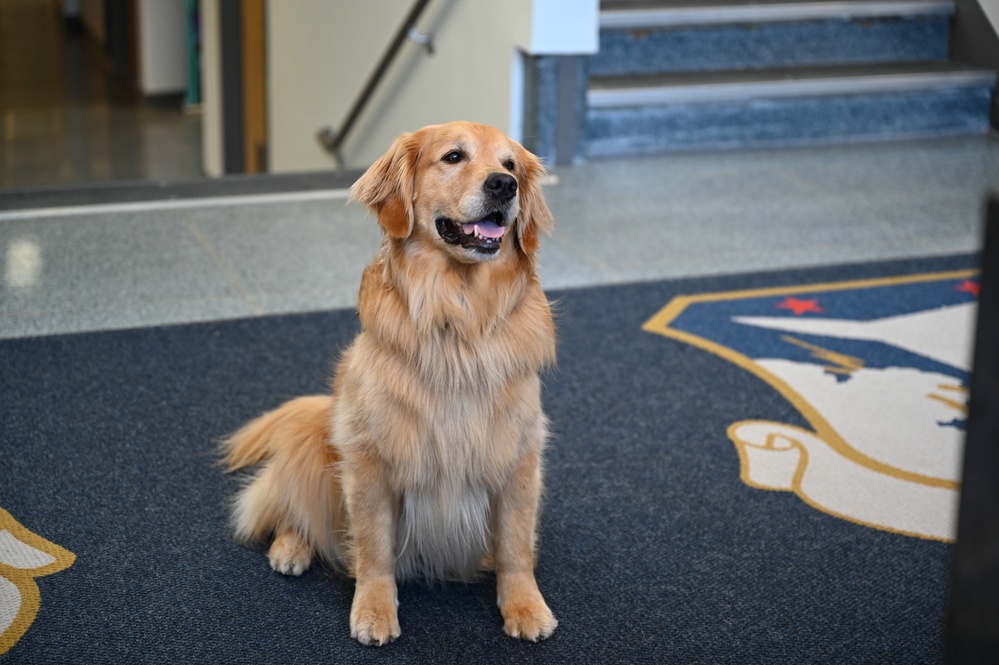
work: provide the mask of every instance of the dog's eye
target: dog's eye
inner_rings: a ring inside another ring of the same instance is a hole
[[[442,159],[443,162],[451,164],[455,164],[460,162],[464,157],[463,152],[455,150],[446,154]]]
[[[503,163],[504,168],[511,172],[515,170],[515,164],[513,160],[508,160]]]

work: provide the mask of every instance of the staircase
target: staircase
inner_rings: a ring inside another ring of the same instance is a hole
[[[675,0],[668,2],[602,1],[600,16],[600,51],[586,62],[584,156],[594,157],[717,148],[752,147],[983,133],[989,131],[990,108],[996,72],[962,65],[948,60],[950,26],[955,6],[950,0],[778,0],[749,2],[736,0]]]

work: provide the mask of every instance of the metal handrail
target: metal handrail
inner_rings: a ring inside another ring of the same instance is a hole
[[[363,89],[354,102],[338,131],[329,126],[318,131],[317,138],[320,143],[336,160],[338,166],[342,165],[340,150],[346,138],[406,39],[409,38],[426,48],[429,54],[433,54],[433,45],[431,37],[419,34],[414,26],[430,0],[417,0],[403,23],[397,31],[378,64],[369,77]]]

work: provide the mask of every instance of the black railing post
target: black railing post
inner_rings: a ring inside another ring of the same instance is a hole
[[[999,503],[999,344],[999,198],[989,202],[981,260],[982,268],[972,369],[970,380],[970,393],[956,542],[952,554],[949,607],[945,636],[946,648],[944,662],[948,665],[972,665],[994,663],[999,655],[999,523],[995,514]]]

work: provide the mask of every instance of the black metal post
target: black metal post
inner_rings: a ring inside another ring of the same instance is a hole
[[[969,411],[961,487],[957,536],[952,559],[950,602],[946,631],[945,661],[950,665],[995,663],[999,657],[999,198],[989,203],[983,251],[975,345],[970,391]]]

